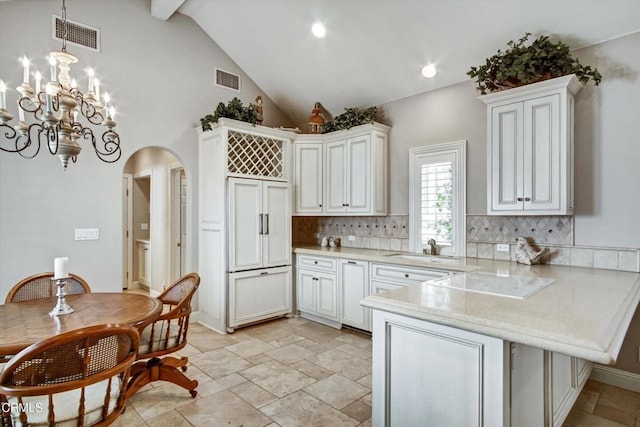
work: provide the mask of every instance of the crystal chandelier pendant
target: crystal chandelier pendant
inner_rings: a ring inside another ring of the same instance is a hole
[[[110,102],[110,97],[105,92],[104,105],[100,100],[99,83],[90,69],[88,89],[84,94],[70,77],[71,65],[78,62],[77,58],[66,51],[67,35],[66,4],[62,0],[63,47],[61,51],[50,52],[51,81],[42,87],[40,72],[35,72],[35,91],[30,85],[29,62],[26,57],[21,60],[24,68],[23,83],[15,89],[20,95],[18,102],[19,119],[17,124],[10,126],[13,116],[7,111],[5,83],[0,79],[0,151],[16,153],[26,158],[32,158],[39,153],[41,144],[45,144],[50,153],[59,157],[65,171],[71,161],[75,162],[82,148],[78,140],[91,143],[98,158],[104,162],[111,163],[116,161],[121,157],[120,138],[115,130],[114,109]],[[92,127],[102,126],[106,127],[99,139],[95,136]],[[27,122],[25,114],[31,115],[33,119],[32,123]],[[79,119],[84,119],[88,124],[81,123]]]

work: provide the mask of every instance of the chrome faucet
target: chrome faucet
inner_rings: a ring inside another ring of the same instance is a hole
[[[426,241],[429,246],[429,248],[424,248],[423,250],[423,254],[428,255],[437,255],[437,247],[436,242],[433,238]]]

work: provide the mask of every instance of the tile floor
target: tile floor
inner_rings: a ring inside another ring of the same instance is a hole
[[[371,340],[369,336],[348,330],[337,330],[297,317],[289,319],[281,319],[237,330],[234,334],[220,335],[199,324],[191,324],[189,332],[188,345],[181,353],[189,357],[190,363],[187,374],[200,382],[195,400],[184,390],[170,383],[158,382],[144,388],[131,398],[126,411],[113,425],[120,427],[143,426],[266,426],[271,427],[284,426],[371,426]],[[564,426],[640,426],[640,394],[589,380]]]

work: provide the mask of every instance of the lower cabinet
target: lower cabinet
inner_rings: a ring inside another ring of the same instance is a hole
[[[151,257],[150,245],[149,241],[145,240],[137,240],[137,250],[138,258],[137,262],[138,274],[138,284],[149,287],[150,285]]]
[[[334,327],[339,327],[339,299],[337,275],[336,272],[316,270],[305,268],[296,268],[297,309],[299,310],[302,316]]]
[[[379,310],[372,310],[373,343],[372,422],[375,426],[444,426],[538,427],[561,426],[578,396],[591,371],[591,362],[525,345],[512,343],[493,337],[457,328]]]
[[[340,320],[342,324],[347,325],[364,330],[370,331],[370,309],[362,306],[359,302],[369,294],[369,262],[363,261],[357,261],[341,259],[339,262],[339,276],[341,292],[341,307]]]
[[[292,312],[291,301],[291,292],[292,288],[291,279],[291,266],[229,273],[228,299],[229,303],[228,312],[229,320],[227,328],[231,331],[238,326]]]

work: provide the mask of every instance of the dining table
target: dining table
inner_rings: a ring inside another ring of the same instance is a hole
[[[66,302],[75,310],[71,313],[62,315],[50,315],[49,313],[56,304],[56,297],[34,299],[0,305],[0,357],[14,355],[23,349],[37,342],[64,332],[88,326],[103,324],[125,324],[135,326],[140,326],[158,316],[162,311],[163,305],[160,300],[145,295],[129,293],[87,293],[66,295]]]

